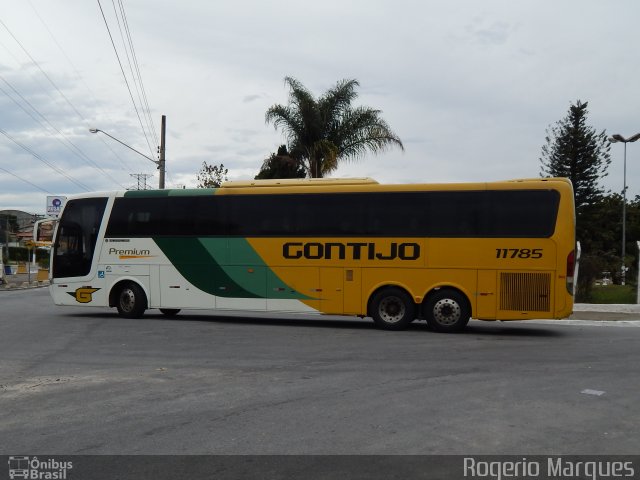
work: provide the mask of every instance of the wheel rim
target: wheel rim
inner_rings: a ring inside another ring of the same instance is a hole
[[[400,321],[404,318],[407,309],[401,299],[395,296],[389,296],[382,299],[379,305],[379,315],[382,320],[387,323],[396,323]]]
[[[132,312],[135,306],[135,295],[132,289],[127,288],[122,290],[120,294],[120,306],[123,311],[128,313]]]
[[[448,326],[453,325],[461,319],[462,310],[459,303],[449,298],[445,298],[436,302],[433,309],[433,316],[437,323]]]

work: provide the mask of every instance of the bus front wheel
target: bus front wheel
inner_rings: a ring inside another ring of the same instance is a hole
[[[400,330],[405,328],[415,319],[416,308],[412,298],[402,289],[395,287],[389,287],[381,290],[372,297],[370,305],[370,313],[376,325],[380,328],[388,330]]]
[[[142,288],[138,285],[134,283],[127,283],[120,288],[117,294],[116,301],[116,305],[119,315],[125,318],[140,318],[146,309],[147,303],[145,294]]]
[[[466,297],[459,292],[451,289],[442,289],[430,295],[424,305],[423,312],[429,326],[433,330],[437,332],[451,333],[462,331],[467,324],[470,318],[470,308]]]

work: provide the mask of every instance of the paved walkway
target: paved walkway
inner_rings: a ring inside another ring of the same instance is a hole
[[[32,273],[30,277],[26,274],[4,275],[4,282],[0,283],[0,290],[13,290],[23,288],[33,288],[40,287],[48,285],[48,281],[37,281],[38,276],[36,273]]]
[[[573,313],[569,319],[592,320],[640,320],[640,305],[634,304],[590,304],[578,303],[574,305]]]

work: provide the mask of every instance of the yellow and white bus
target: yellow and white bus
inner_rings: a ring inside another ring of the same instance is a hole
[[[56,305],[115,306],[122,317],[139,318],[146,309],[158,309],[166,315],[175,315],[181,309],[305,312],[372,317],[378,327],[393,330],[402,329],[415,319],[425,319],[433,330],[447,332],[462,331],[470,317],[485,320],[561,319],[572,314],[575,235],[575,217],[572,184],[566,179],[554,178],[483,183],[382,185],[371,179],[320,179],[229,182],[216,189],[134,191],[90,194],[69,198],[56,229],[50,269],[50,291]]]

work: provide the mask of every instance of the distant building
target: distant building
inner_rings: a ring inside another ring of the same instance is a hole
[[[35,222],[44,217],[41,215],[33,214],[18,210],[0,210],[0,243],[12,246],[17,246],[24,241],[32,238],[33,226]]]

